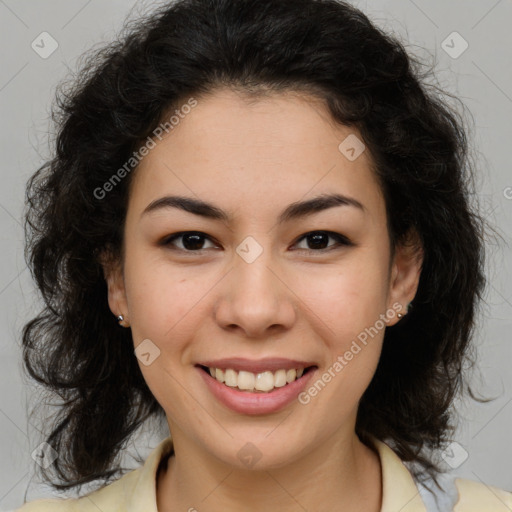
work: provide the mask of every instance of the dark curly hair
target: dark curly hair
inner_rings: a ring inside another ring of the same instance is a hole
[[[180,0],[161,6],[140,20],[128,20],[117,40],[89,53],[77,76],[59,85],[51,117],[57,127],[54,155],[36,171],[27,184],[26,243],[25,257],[44,300],[44,309],[23,328],[23,354],[26,371],[53,397],[58,396],[59,413],[51,423],[46,440],[60,455],[42,475],[56,489],[72,488],[97,479],[107,480],[122,471],[115,461],[127,441],[145,421],[165,414],[146,384],[133,352],[130,329],[120,329],[109,308],[101,254],[110,254],[114,260],[123,257],[123,230],[130,184],[136,168],[114,186],[105,199],[96,192],[121,168],[167,115],[189,97],[200,98],[224,86],[254,95],[285,91],[302,91],[324,100],[335,121],[358,129],[372,157],[373,168],[384,192],[392,247],[407,242],[412,231],[418,234],[425,255],[419,285],[410,313],[398,325],[386,328],[381,357],[373,379],[360,402],[355,430],[364,443],[372,436],[390,442],[402,460],[421,465],[422,471],[435,477],[441,470],[431,455],[448,441],[453,429],[451,403],[466,387],[475,399],[465,377],[468,362],[474,364],[471,345],[476,313],[484,289],[484,221],[470,201],[474,177],[463,116],[440,94],[440,88],[427,80],[433,73],[420,59],[408,54],[400,41],[375,27],[363,13],[345,2],[333,0]]]

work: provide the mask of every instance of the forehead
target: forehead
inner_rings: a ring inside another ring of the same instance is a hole
[[[371,166],[370,156],[357,129],[335,123],[322,101],[317,98],[294,93],[275,93],[259,98],[249,98],[230,90],[220,90],[198,99],[196,106],[181,115],[173,128],[144,157],[135,172],[131,189],[130,206],[140,212],[152,201],[166,194],[194,196],[199,199],[210,200],[216,199],[227,211],[246,210],[248,214],[257,214],[274,205],[291,202],[324,193],[337,193],[356,197],[366,203],[383,202],[381,191]]]

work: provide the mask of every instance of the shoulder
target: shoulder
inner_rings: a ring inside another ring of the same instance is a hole
[[[476,481],[457,477],[449,473],[440,473],[437,478],[441,488],[436,485],[430,476],[423,474],[418,480],[411,471],[413,463],[402,461],[391,447],[382,441],[372,437],[371,441],[377,449],[381,460],[383,491],[383,501],[382,512],[395,512],[399,510],[414,510],[420,512],[440,511],[465,512],[512,512],[512,492],[508,491]]]
[[[125,474],[117,480],[99,489],[78,498],[63,498],[41,499],[26,503],[13,512],[96,512],[100,511],[117,512],[135,511],[148,512],[156,502],[156,474],[162,458],[173,453],[173,443],[170,436],[161,442],[150,454],[145,461],[144,465]]]
[[[147,512],[153,509],[156,502],[156,477],[159,464],[165,456],[173,453],[173,444],[170,436],[160,443],[150,454],[142,466],[127,473],[117,480],[99,489],[78,498],[63,498],[41,499],[26,503],[12,512],[96,512],[100,511],[111,512],[125,512],[129,510],[133,512]]]
[[[455,484],[460,495],[453,512],[510,512],[512,509],[512,492],[507,491],[496,487],[468,479],[460,478],[455,478]]]
[[[65,499],[53,498],[51,499],[38,499],[27,503],[11,512],[69,512],[78,510],[76,506],[77,499]]]
[[[121,512],[125,510],[125,505],[128,491],[135,485],[138,480],[140,469],[135,469],[124,475],[119,479],[95,491],[78,498],[64,498],[38,499],[24,504],[13,512],[98,512],[98,510],[103,510],[111,512]]]

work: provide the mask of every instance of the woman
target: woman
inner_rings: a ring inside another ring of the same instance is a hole
[[[356,511],[510,510],[512,493],[474,481],[449,478],[433,457],[452,440],[452,401],[463,388],[462,367],[468,361],[476,309],[483,290],[483,221],[470,205],[466,135],[459,117],[420,81],[419,67],[398,42],[378,30],[359,10],[336,0],[184,0],[166,5],[120,40],[94,55],[72,87],[59,97],[60,116],[55,158],[42,167],[28,183],[28,258],[46,308],[24,328],[24,361],[31,376],[62,398],[61,411],[46,438],[54,454],[42,474],[57,489],[70,489],[102,478],[102,487],[79,498],[38,500],[22,505],[20,511],[190,511],[333,510]],[[150,417],[165,418],[170,433],[140,467],[121,476],[115,459],[131,435]]]

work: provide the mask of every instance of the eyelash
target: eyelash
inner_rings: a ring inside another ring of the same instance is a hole
[[[337,244],[326,248],[317,250],[311,249],[301,249],[297,252],[310,253],[327,253],[334,249],[338,249],[344,246],[353,246],[354,244],[346,237],[336,232],[321,230],[313,231],[303,234],[294,244],[295,245],[308,237],[315,234],[320,234],[325,235],[336,240]],[[213,239],[204,233],[197,231],[184,231],[166,237],[161,241],[160,245],[167,247],[171,247],[172,250],[193,254],[194,253],[200,254],[209,249],[190,250],[179,248],[172,245],[172,242],[187,235],[196,235],[214,242]]]

